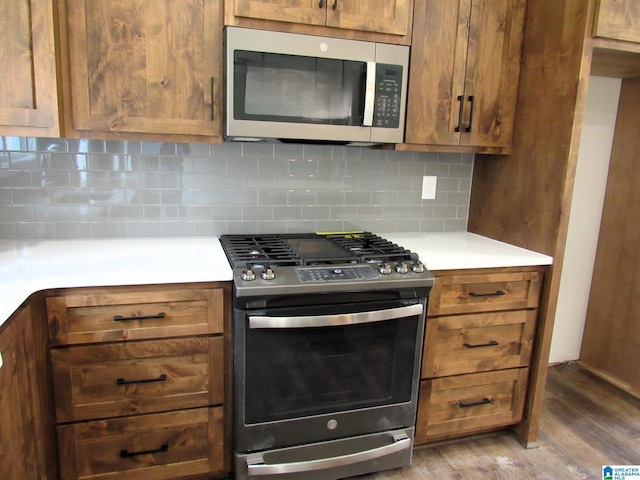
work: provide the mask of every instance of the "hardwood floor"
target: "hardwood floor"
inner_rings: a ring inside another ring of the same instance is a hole
[[[478,480],[494,479],[517,480],[542,479],[548,480],[602,479],[601,469],[603,465],[640,465],[640,400],[607,383],[572,362],[550,367],[539,435],[539,448],[525,449],[517,441],[513,435],[508,432],[415,449],[412,467],[362,476],[358,480],[400,480],[449,479]]]

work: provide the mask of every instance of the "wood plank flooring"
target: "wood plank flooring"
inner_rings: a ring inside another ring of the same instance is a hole
[[[539,433],[539,448],[524,449],[511,433],[502,433],[432,446],[420,447],[415,450],[412,467],[356,477],[360,480],[412,480],[439,479],[483,480],[490,479],[519,480],[540,479],[545,480],[602,479],[601,471],[602,465],[640,465],[640,400],[607,383],[574,363],[568,363],[550,367]]]

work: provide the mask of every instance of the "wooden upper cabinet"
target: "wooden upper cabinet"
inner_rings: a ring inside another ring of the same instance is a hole
[[[597,4],[597,10],[595,19],[593,36],[640,43],[640,2],[637,0],[599,0]]]
[[[406,35],[410,32],[409,22],[413,5],[413,0],[326,0],[327,6],[327,26],[355,30],[385,33],[397,35]]]
[[[412,22],[413,0],[226,0],[225,24],[244,27],[353,38],[365,40],[375,40],[390,43],[409,44]],[[332,26],[330,30],[325,29]]]
[[[0,135],[43,136],[55,137],[59,135],[58,102],[54,40],[52,2],[47,0],[0,0],[0,8],[3,13],[0,17],[0,30],[3,34],[0,49],[0,62],[3,66],[0,70]]]
[[[324,26],[326,23],[326,8],[320,4],[320,0],[231,0],[234,4],[236,16],[258,19],[314,25],[319,25]]]
[[[67,105],[71,104],[70,127],[81,135],[91,132],[209,136],[220,136],[222,95],[222,19],[221,0],[204,0],[196,2],[189,0],[62,0],[60,4],[62,37],[65,53],[65,73],[68,77]]]
[[[511,145],[516,105],[526,4],[525,0],[497,0],[490,2],[478,0],[461,0],[457,2],[427,0],[416,5],[414,23],[407,106],[406,143],[411,144],[485,148],[487,152],[501,153]]]

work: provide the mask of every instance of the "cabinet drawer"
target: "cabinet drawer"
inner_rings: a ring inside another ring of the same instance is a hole
[[[538,306],[542,281],[542,271],[519,271],[517,272],[506,272],[467,274],[436,275],[436,282],[429,296],[428,315],[438,315],[533,308]]]
[[[51,350],[57,422],[65,422],[171,410],[221,404],[223,400],[223,337],[193,337],[185,338],[70,347]]]
[[[174,412],[79,423],[58,426],[61,479],[117,479],[155,480],[181,478],[185,476],[221,472],[223,468],[223,407],[215,407]]]
[[[141,289],[132,287],[126,290],[121,288],[103,289],[88,289],[86,293],[78,293],[46,298],[50,341],[52,345],[87,343],[219,333],[223,331],[223,314],[224,300],[223,289]]]
[[[437,317],[428,320],[425,339],[422,369],[422,377],[427,378],[510,368],[527,366],[530,358],[537,313],[536,309]]]
[[[454,437],[517,423],[522,419],[528,370],[523,368],[455,376],[421,381],[416,431],[417,442],[431,441]]]

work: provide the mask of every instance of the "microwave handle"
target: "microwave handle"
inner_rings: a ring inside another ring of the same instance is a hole
[[[365,104],[363,122],[363,126],[373,126],[373,119],[375,103],[376,70],[376,62],[367,62],[367,68],[365,88]]]
[[[346,314],[305,316],[274,317],[266,316],[249,316],[249,329],[266,329],[304,328],[317,327],[340,326],[377,322],[407,317],[422,314],[423,310],[423,304],[415,304],[413,305],[383,310],[369,311]]]

